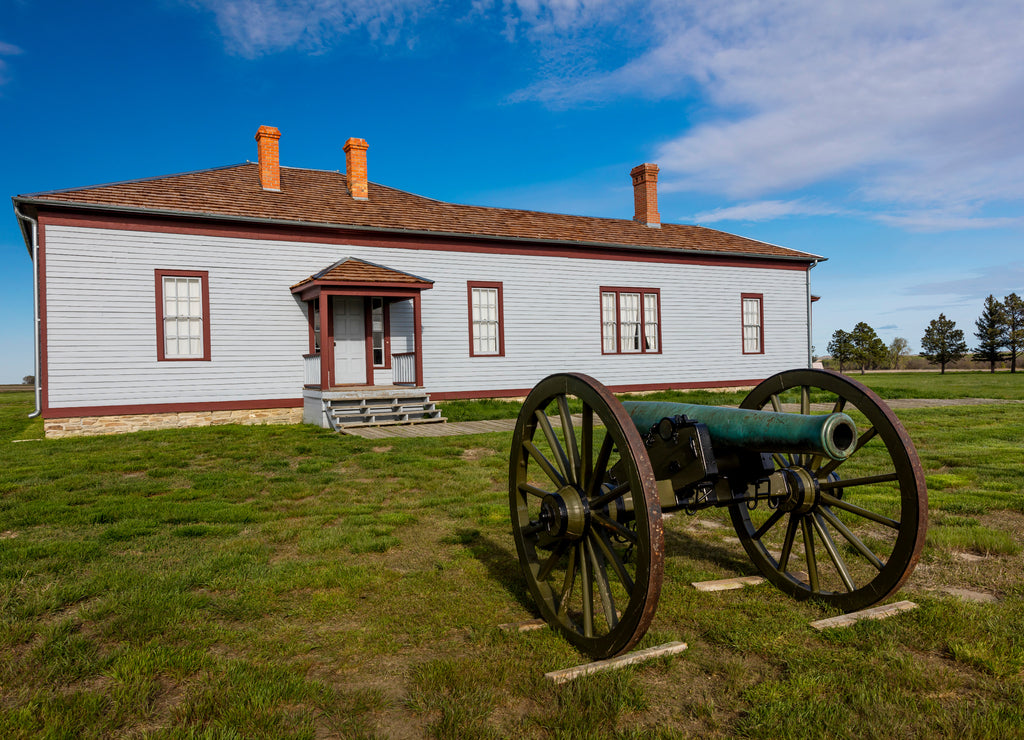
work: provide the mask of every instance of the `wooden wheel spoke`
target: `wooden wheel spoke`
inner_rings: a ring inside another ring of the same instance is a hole
[[[816,513],[813,517],[812,522],[815,530],[836,570],[840,577],[847,592],[851,592],[855,590],[855,586],[845,563],[841,557],[833,539],[822,520],[821,515]]]
[[[599,551],[594,548],[590,537],[585,542],[585,549],[590,559],[592,571],[597,584],[607,625],[612,629],[618,623],[618,619],[604,561]]]
[[[836,401],[833,407],[832,413],[839,413],[844,411],[847,401],[846,397],[839,396]]]
[[[567,485],[566,479],[562,475],[543,454],[532,441],[524,441],[523,446],[549,478],[559,489]]]
[[[637,544],[637,537],[636,533],[626,528],[619,523],[606,517],[599,513],[591,511],[592,522],[599,524],[609,530],[624,538],[632,544]]]
[[[634,587],[634,583],[631,577],[625,568],[624,564],[614,549],[606,534],[603,530],[593,529],[591,534],[595,539],[605,558],[611,565],[621,583],[627,592],[632,592]]]
[[[546,579],[555,565],[564,554],[569,545],[567,541],[560,541],[545,562],[537,574],[537,580],[542,581]]]
[[[822,502],[829,506],[842,509],[848,512],[891,528],[899,530],[901,526],[899,522],[866,509],[850,502],[832,496],[822,491],[821,498]]]
[[[869,427],[862,431],[854,448],[845,460],[835,460],[831,461],[817,471],[815,471],[819,478],[825,478],[833,472],[842,464],[851,458],[872,439],[878,434],[876,427]]]
[[[567,401],[565,396],[558,396],[557,401],[563,434],[563,438],[566,442],[566,452],[568,456],[568,462],[571,473],[571,482],[577,483],[582,480],[579,451],[575,431]]]
[[[585,496],[589,499],[593,499],[595,494],[599,490],[607,471],[607,467],[614,445],[614,441],[611,436],[606,432],[596,459],[591,477],[587,484],[585,491]]]
[[[773,410],[778,413],[782,413],[782,406],[780,400],[776,394],[771,394],[770,399],[771,405]]]
[[[812,592],[820,592],[820,582],[816,558],[813,529],[807,516],[805,516],[800,519],[804,542],[805,556],[809,580],[810,588]]]
[[[776,509],[776,511],[753,533],[752,538],[759,541],[782,517],[786,513],[781,509]]]
[[[582,584],[582,596],[583,628],[584,636],[590,638],[594,637],[593,612],[593,576],[590,563],[583,544],[579,544],[576,549],[578,554]]]
[[[593,460],[593,439],[594,417],[593,408],[584,402],[582,415],[581,444],[581,460],[580,483],[585,491],[590,489],[593,472],[592,466]]]
[[[538,423],[542,431],[555,458],[555,460],[564,479],[571,484],[575,482],[574,468],[571,466],[565,451],[556,436],[544,409],[538,409],[535,413]]]
[[[800,413],[804,415],[809,415],[811,412],[810,397],[810,388],[807,385],[801,386],[800,399]]]
[[[577,568],[577,548],[573,547],[569,550],[569,558],[563,583],[562,590],[560,594],[557,611],[559,617],[567,616],[572,591],[575,583]]]
[[[551,494],[550,492],[528,483],[522,483],[517,486],[519,491],[539,498],[543,498]]]
[[[884,564],[865,544],[859,537],[857,537],[826,505],[819,508],[821,514],[830,525],[835,529],[866,559],[880,572],[884,567]]]
[[[528,525],[521,527],[521,531],[524,536],[530,536],[539,532],[544,531],[547,527],[547,525],[538,521],[531,521]]]
[[[605,493],[590,501],[590,505],[591,509],[600,509],[615,499],[620,497],[630,490],[630,483],[626,482],[616,486]]]
[[[792,462],[783,457],[780,453],[772,453],[772,457],[776,464],[780,468],[784,468],[791,467]]]
[[[787,529],[779,559],[779,571],[785,574],[792,550],[798,525],[798,519],[795,515],[791,515],[787,525]]]

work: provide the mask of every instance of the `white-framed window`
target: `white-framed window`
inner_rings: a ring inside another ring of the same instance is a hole
[[[660,289],[601,287],[602,350],[603,354],[636,353],[657,353],[661,352]]]
[[[764,353],[763,330],[763,294],[742,294],[741,298],[742,308],[742,340],[743,354],[760,354]]]
[[[156,270],[158,360],[210,360],[208,273],[170,270]]]
[[[470,356],[504,356],[503,329],[503,307],[502,282],[468,282],[467,287],[468,291],[470,322]]]

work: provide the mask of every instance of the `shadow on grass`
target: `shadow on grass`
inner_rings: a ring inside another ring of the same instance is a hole
[[[735,571],[737,575],[745,575],[758,574],[759,572],[743,551],[721,544],[696,537],[674,530],[665,530],[665,558],[680,557],[710,563],[729,571]]]
[[[537,614],[536,605],[528,590],[520,569],[518,557],[514,550],[475,530],[464,529],[457,531],[457,535],[471,554],[485,566],[492,580],[502,586],[523,608],[532,613]]]

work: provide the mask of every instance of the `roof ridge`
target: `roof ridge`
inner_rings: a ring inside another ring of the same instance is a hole
[[[245,162],[181,172],[148,177],[114,181],[94,185],[64,188],[16,195],[15,198],[30,198],[55,194],[93,190],[117,186],[151,182],[189,175],[220,171],[255,164],[247,159]]]

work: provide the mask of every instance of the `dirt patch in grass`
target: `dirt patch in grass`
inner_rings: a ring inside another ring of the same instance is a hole
[[[460,456],[461,459],[467,461],[475,461],[483,459],[496,454],[494,450],[490,448],[470,448],[463,451]]]

